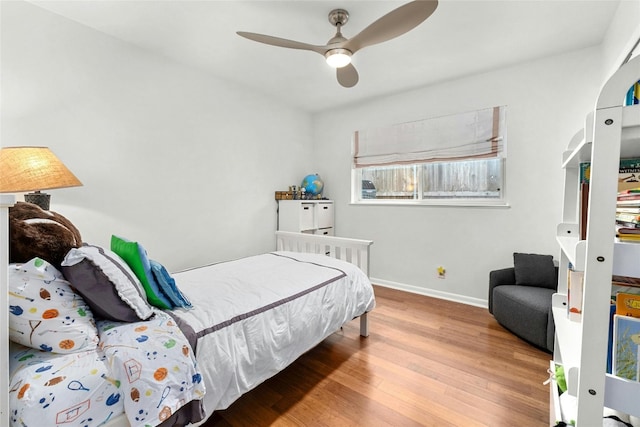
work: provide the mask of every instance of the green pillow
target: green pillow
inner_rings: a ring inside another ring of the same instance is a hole
[[[146,250],[138,243],[113,235],[111,236],[111,250],[123,259],[131,269],[142,284],[146,294],[148,302],[152,305],[162,309],[169,309],[173,308],[172,304],[162,292],[158,284],[151,271],[150,262],[147,256]]]

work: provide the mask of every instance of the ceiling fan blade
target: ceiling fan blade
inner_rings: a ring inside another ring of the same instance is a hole
[[[301,42],[261,34],[238,31],[237,34],[247,39],[274,46],[294,49],[307,50],[319,53],[323,55],[328,48],[325,46],[319,46]]]
[[[352,64],[347,64],[349,65],[336,69],[337,79],[341,86],[348,88],[355,86],[359,80],[359,76],[357,71]]]
[[[365,47],[383,42],[399,36],[409,31],[417,26],[429,17],[434,12],[438,5],[438,0],[418,0],[405,4],[383,16],[346,42],[342,47],[349,50],[353,53]]]

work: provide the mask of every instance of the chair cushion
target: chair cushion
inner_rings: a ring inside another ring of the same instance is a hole
[[[493,315],[500,324],[518,336],[542,348],[547,348],[547,332],[552,295],[556,291],[552,289],[529,286],[507,285],[497,286],[493,291]]]
[[[520,253],[514,253],[515,284],[520,285],[542,287],[552,289],[557,289],[557,278],[556,269],[551,255],[544,255]]]

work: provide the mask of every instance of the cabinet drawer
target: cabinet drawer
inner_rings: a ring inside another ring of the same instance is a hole
[[[333,203],[317,203],[317,228],[326,228],[333,227],[333,221],[334,217],[333,210]]]
[[[300,203],[300,220],[299,225],[301,230],[307,230],[315,228],[314,225],[314,205],[311,203]]]
[[[326,228],[316,229],[314,232],[314,234],[318,235],[322,235],[333,236],[334,234],[334,230],[331,226],[331,228]]]

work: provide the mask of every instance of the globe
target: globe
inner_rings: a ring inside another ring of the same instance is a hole
[[[302,182],[300,187],[304,189],[307,195],[318,196],[322,194],[324,183],[318,174],[312,174],[305,176]]]

